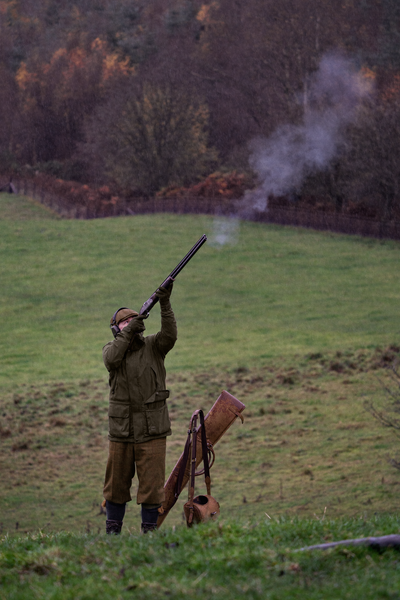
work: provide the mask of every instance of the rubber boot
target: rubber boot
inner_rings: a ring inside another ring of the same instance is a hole
[[[121,532],[126,505],[127,504],[119,504],[106,500],[106,511],[107,515],[106,526],[106,534],[120,534]]]
[[[142,521],[141,528],[142,533],[145,534],[149,532],[157,529],[157,522],[159,514],[158,510],[159,506],[154,507],[154,505],[147,505],[142,505],[141,510]]]
[[[106,520],[106,533],[109,534],[120,534],[121,532],[122,527],[123,523],[122,521],[110,520]]]

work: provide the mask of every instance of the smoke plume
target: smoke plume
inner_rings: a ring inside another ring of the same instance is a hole
[[[209,236],[209,245],[218,248],[227,245],[234,245],[237,243],[240,223],[238,219],[233,216],[229,218],[215,218],[213,222],[213,228],[211,233]]]
[[[242,210],[263,211],[267,209],[267,202],[270,195],[279,196],[297,190],[307,175],[325,169],[337,154],[342,141],[345,126],[355,119],[358,108],[363,100],[371,91],[369,83],[355,67],[351,60],[336,54],[329,54],[322,58],[319,68],[309,80],[309,89],[305,103],[303,122],[297,125],[285,125],[280,127],[268,138],[258,138],[251,143],[250,165],[257,174],[259,183],[257,189],[246,192]]]

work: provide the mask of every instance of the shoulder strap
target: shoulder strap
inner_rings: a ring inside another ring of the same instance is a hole
[[[188,434],[183,453],[181,462],[180,467],[176,481],[174,493],[176,501],[177,500],[182,490],[182,484],[188,461],[191,442],[192,425],[191,423],[188,432]]]
[[[196,470],[196,462],[197,440],[197,430],[196,426],[197,422],[197,416],[199,412],[198,410],[193,413],[191,421],[192,438],[191,451],[191,465],[190,482],[188,498],[188,502],[189,514],[187,518],[187,522],[190,527],[193,521],[193,517],[194,507],[193,507]]]
[[[206,433],[205,425],[204,414],[202,410],[199,411],[201,428],[202,441],[201,439],[202,445],[202,454],[204,465],[204,469],[205,481],[207,489],[207,494],[211,495],[210,489],[211,487],[210,470],[208,456],[207,438]]]

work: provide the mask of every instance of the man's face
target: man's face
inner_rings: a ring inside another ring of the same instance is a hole
[[[129,324],[133,317],[128,317],[128,318],[124,320],[119,322],[118,325],[118,326],[121,332],[128,324]]]

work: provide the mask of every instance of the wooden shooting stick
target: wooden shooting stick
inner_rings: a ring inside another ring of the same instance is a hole
[[[243,421],[243,415],[241,414],[245,408],[245,405],[226,391],[223,391],[205,417],[205,424],[208,446],[212,448],[219,440],[238,417]],[[176,484],[183,460],[183,452],[171,473],[164,487],[165,493],[165,500],[162,506],[163,511],[158,518],[157,526],[160,527],[167,515],[178,499],[180,492],[184,489],[190,477],[190,454],[187,460],[187,462],[180,490],[176,491]],[[201,434],[197,435],[196,452],[196,466],[198,466],[203,459],[201,439]]]
[[[393,548],[400,551],[400,535],[396,534],[390,534],[385,536],[361,538],[345,540],[314,545],[301,548],[295,551],[324,550],[340,546],[347,546],[351,545],[358,546],[366,546],[373,549]]]

